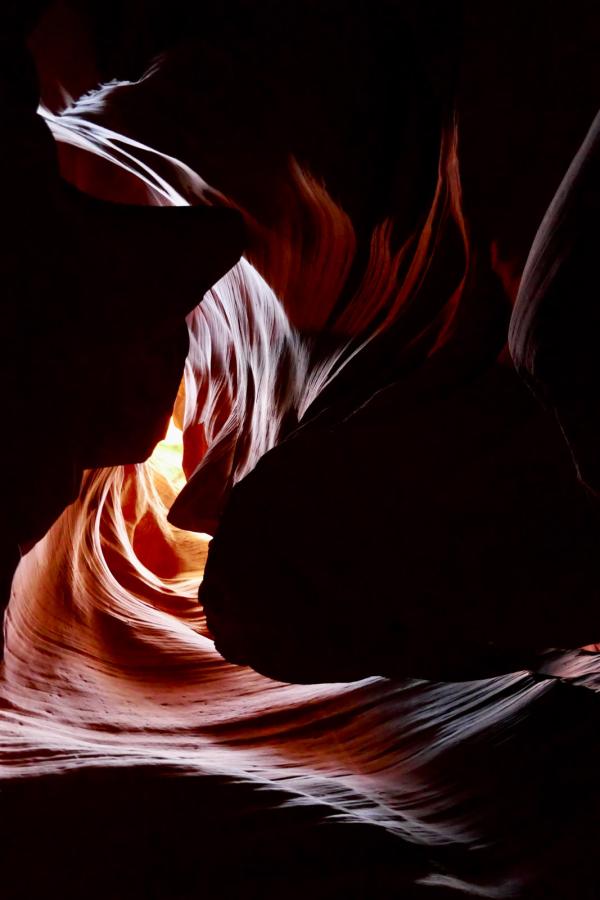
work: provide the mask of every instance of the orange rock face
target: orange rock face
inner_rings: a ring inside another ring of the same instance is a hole
[[[570,315],[569,286],[593,271],[593,242],[569,247],[557,279],[556,256],[534,249],[528,276],[519,280],[538,220],[592,116],[592,4],[578,0],[567,18],[544,4],[505,4],[497,21],[479,5],[374,3],[194,4],[178,2],[102,4],[80,1],[50,6],[28,43],[39,68],[39,87],[21,34],[29,5],[15,5],[0,57],[4,234],[0,250],[4,340],[0,371],[3,422],[2,584],[7,602],[0,681],[0,896],[13,900],[49,896],[132,900],[210,897],[454,897],[593,898],[596,891],[599,523],[595,496],[577,479],[594,448],[595,419],[575,434],[535,399],[520,342],[532,309],[536,326],[524,336],[544,347],[547,321],[576,361],[578,333],[595,347],[585,297],[578,295],[579,331]],[[533,373],[542,400],[563,392],[564,357]],[[579,108],[563,102],[586,71]],[[538,124],[548,153],[536,158],[531,135]],[[513,351],[521,381],[505,349],[512,315]],[[556,133],[547,131],[561,97]]]

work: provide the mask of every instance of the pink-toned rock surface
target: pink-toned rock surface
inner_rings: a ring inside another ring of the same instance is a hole
[[[594,64],[591,3],[578,2],[568,17],[534,3],[527,11],[508,3],[496,17],[466,3],[462,22],[446,4],[399,12],[397,4],[291,4],[285,10],[243,3],[185,13],[181,4],[57,3],[32,39],[48,110],[35,119],[35,85],[27,74],[4,149],[4,168],[22,173],[6,183],[6,208],[17,223],[6,239],[14,313],[3,366],[28,359],[27,379],[5,394],[6,583],[20,542],[24,553],[12,584],[0,681],[0,896],[179,900],[200,897],[520,897],[539,900],[595,897],[598,787],[597,511],[580,484],[560,428],[519,381],[504,350],[519,274],[540,217],[592,117]],[[58,112],[61,84],[75,95],[98,75],[127,79]],[[536,123],[551,138],[546,156],[535,153],[528,135]],[[88,197],[75,194],[58,181],[52,133],[63,175]],[[458,124],[445,113],[458,84]],[[139,81],[148,59],[172,49]],[[496,66],[510,38],[511,67]],[[173,413],[166,440],[145,460]],[[559,96],[561,129],[548,124]],[[576,109],[565,102],[575,84],[581,87]],[[547,49],[531,59],[540,28]],[[77,44],[82,66],[62,48]],[[14,70],[5,80],[14,98]]]

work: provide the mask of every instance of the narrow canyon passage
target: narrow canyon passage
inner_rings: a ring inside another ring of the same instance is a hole
[[[578,481],[578,445],[527,387],[506,350],[513,305],[528,302],[519,278],[543,213],[599,108],[590,76],[533,177],[525,114],[550,131],[537,75],[523,62],[535,14],[508,9],[494,41],[483,12],[465,3],[461,18],[385,4],[291,4],[289,18],[244,3],[206,11],[202,27],[173,6],[170,32],[136,2],[110,14],[96,5],[55,3],[28,42],[38,69],[38,92],[23,55],[6,53],[1,81],[7,210],[25,209],[8,237],[5,442],[7,569],[21,544],[4,625],[4,657],[0,669],[0,896],[31,900],[48,894],[66,898],[596,898],[600,634],[596,626],[600,524],[592,485]],[[491,112],[507,82],[482,58],[517,23],[523,95],[514,101],[514,148]],[[566,25],[563,44],[547,42],[575,85],[585,64],[571,55],[570,28],[593,57],[592,18],[586,3]]]

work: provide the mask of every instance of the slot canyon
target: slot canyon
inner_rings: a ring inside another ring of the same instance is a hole
[[[2,114],[2,430],[0,741],[0,899],[187,900],[199,898],[443,900],[460,897],[597,900],[600,643],[600,313],[597,266],[600,193],[600,11],[592,0],[487,3],[470,0],[6,0],[0,11],[0,110]]]

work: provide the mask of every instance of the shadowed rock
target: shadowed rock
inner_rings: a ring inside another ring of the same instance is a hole
[[[542,413],[512,370],[495,365],[459,378],[450,370],[424,371],[383,392],[346,421],[329,429],[307,428],[265,456],[253,472],[235,488],[210,552],[200,595],[215,642],[225,657],[280,680],[307,682],[350,680],[373,674],[457,680],[534,667],[539,654],[549,647],[575,647],[597,639],[599,519],[576,481],[562,437],[552,417]]]
[[[0,276],[3,294],[3,350],[0,365],[0,400],[4,425],[0,463],[4,474],[2,532],[6,560],[14,558],[17,544],[27,545],[41,537],[60,512],[77,496],[82,468],[143,461],[164,433],[182,373],[188,342],[184,316],[200,301],[205,291],[239,259],[243,243],[242,217],[230,210],[199,208],[154,209],[106,203],[84,195],[60,179],[54,142],[44,122],[36,113],[38,98],[34,67],[13,29],[3,34],[0,68],[0,113],[3,119],[3,139],[0,155],[3,178],[3,242],[0,257]]]
[[[594,121],[586,138],[568,170],[540,226],[527,263],[510,325],[510,350],[518,370],[542,402],[555,411],[571,449],[580,479],[595,492],[600,492],[600,361],[598,349],[600,338],[600,292],[598,288],[598,223],[600,215],[600,114]]]

